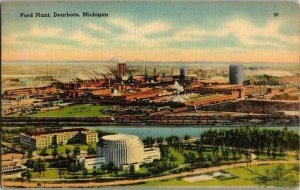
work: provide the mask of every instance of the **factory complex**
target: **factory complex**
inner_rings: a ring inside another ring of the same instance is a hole
[[[176,113],[179,118],[183,114],[190,112],[207,111],[216,111],[220,112],[223,107],[223,112],[240,112],[240,107],[244,108],[243,113],[252,113],[253,119],[259,119],[257,114],[272,114],[267,118],[273,118],[272,116],[275,112],[294,111],[299,111],[294,108],[299,107],[300,90],[299,89],[300,77],[299,73],[292,76],[276,77],[266,76],[262,76],[256,80],[252,79],[245,80],[245,66],[237,64],[228,65],[227,70],[221,72],[222,75],[227,77],[227,81],[208,79],[204,77],[202,72],[201,77],[192,73],[185,67],[176,68],[171,68],[169,73],[161,71],[154,67],[153,72],[149,72],[149,68],[145,68],[143,73],[130,69],[127,63],[121,62],[116,65],[116,69],[110,74],[101,74],[98,78],[94,77],[81,79],[76,77],[70,81],[55,81],[47,86],[31,88],[18,88],[5,90],[3,94],[3,102],[2,111],[4,116],[8,116],[3,118],[4,123],[10,125],[19,122],[27,121],[41,123],[45,119],[33,118],[29,117],[33,114],[62,110],[67,107],[84,104],[92,105],[109,106],[100,112],[108,116],[94,119],[82,118],[85,122],[101,125],[114,124],[112,125],[127,124],[150,124],[160,122],[160,124],[180,124],[193,119],[163,118],[161,117]],[[258,101],[261,105],[265,105],[265,110],[270,110],[268,102],[271,102],[277,109],[270,112],[263,111],[260,106],[246,110],[249,101]],[[72,121],[77,122],[78,118],[55,118],[49,119],[49,123],[57,124],[60,122],[68,122]],[[200,122],[194,121],[187,124],[198,124]],[[297,120],[286,118],[291,123]],[[10,116],[20,116],[13,119],[9,117]],[[224,124],[225,119],[221,119],[220,122]],[[246,120],[251,120],[250,116]],[[47,146],[48,141],[44,143]]]

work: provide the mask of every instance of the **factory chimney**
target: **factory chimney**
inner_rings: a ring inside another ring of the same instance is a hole
[[[118,73],[117,71],[118,75],[118,78],[122,79],[122,76],[123,78],[126,72],[126,63],[118,63]]]
[[[181,81],[186,79],[187,72],[186,68],[182,67],[181,69],[180,67],[180,79]]]

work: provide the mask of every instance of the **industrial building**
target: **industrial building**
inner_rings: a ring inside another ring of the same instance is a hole
[[[49,131],[37,132],[21,133],[20,136],[20,144],[24,146],[26,146],[32,149],[39,149],[48,148],[52,145],[64,145],[70,143],[77,143],[92,144],[98,142],[98,134],[95,132],[82,128],[73,128],[71,129],[55,130]]]
[[[97,145],[96,152],[97,157],[104,157],[105,163],[112,163],[120,169],[125,169],[133,165],[134,170],[139,170],[139,164],[152,162],[156,159],[160,159],[160,152],[159,148],[150,148],[144,149],[144,145],[140,139],[136,136],[132,135],[127,135],[120,134],[116,135],[109,135],[105,136],[99,141]]]
[[[293,84],[297,85],[298,84],[299,86],[300,82],[300,73],[295,74],[297,75],[288,76],[280,77],[279,82],[281,84]]]
[[[229,65],[229,80],[230,84],[243,84],[244,77],[243,70],[243,66],[241,65]]]

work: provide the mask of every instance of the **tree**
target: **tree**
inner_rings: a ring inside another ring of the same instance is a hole
[[[63,156],[60,154],[59,154],[56,159],[57,160],[52,163],[55,165],[55,166],[60,168],[65,167],[67,166],[66,161],[65,161]]]
[[[21,173],[21,177],[24,178],[29,182],[30,182],[30,181],[32,177],[32,176],[29,170],[27,170]]]
[[[163,137],[158,137],[157,139],[156,137],[156,141],[158,145],[158,146],[162,146],[164,139]]]
[[[58,154],[57,148],[53,148],[52,151],[52,155],[54,159],[55,159]]]
[[[272,151],[272,155],[273,159],[276,159],[277,153],[277,149],[274,147]]]
[[[238,159],[237,157],[237,153],[236,149],[232,148],[232,152],[234,163],[234,167],[235,169],[235,165]]]
[[[32,175],[30,171],[28,170],[25,171],[21,173],[21,177],[25,178],[28,182],[30,182],[32,178]]]
[[[85,178],[86,178],[88,174],[88,170],[85,168],[84,167],[82,171]]]
[[[59,168],[58,172],[60,180],[62,177],[63,174],[64,176],[64,172],[63,169]]]
[[[28,158],[32,158],[33,154],[33,150],[31,149],[29,149],[28,152]]]
[[[112,173],[114,171],[114,167],[115,167],[113,162],[111,162],[106,165],[106,169],[108,173]]]
[[[26,166],[29,168],[33,168],[33,165],[34,161],[30,159],[28,161],[27,159]]]
[[[196,160],[196,157],[194,153],[192,152],[187,153],[189,154],[184,153],[183,155],[185,159],[186,164],[187,163],[191,163],[192,166]]]
[[[89,146],[87,150],[88,155],[92,155],[97,153],[96,152],[95,148],[94,148],[91,146]]]
[[[68,168],[69,171],[73,172],[78,171],[79,168],[78,164],[77,166],[75,162],[71,162]]]
[[[97,176],[96,176],[99,180],[101,177],[101,169],[99,167],[97,170]]]
[[[161,156],[164,158],[168,157],[169,153],[170,152],[168,147],[164,146],[161,146],[160,148]]]
[[[113,170],[116,180],[118,177],[118,168],[114,166]]]
[[[152,147],[155,142],[155,139],[152,137],[148,136],[144,139],[143,140],[143,144],[144,142],[145,146],[150,147]]]
[[[50,154],[47,153],[47,149],[45,148],[43,149],[42,149],[39,155],[44,156],[48,156]]]
[[[97,175],[98,174],[96,170],[94,170],[93,169],[92,176],[94,179]]]
[[[103,172],[107,171],[107,165],[103,164],[101,165],[101,169]]]
[[[130,175],[131,176],[133,176],[135,174],[135,170],[133,165],[131,165],[129,169]]]
[[[69,155],[71,152],[71,150],[67,148],[66,147],[65,154],[67,154],[67,157],[69,157]]]
[[[35,162],[33,162],[33,170],[39,172],[40,175],[42,171],[43,173],[46,169],[45,165],[40,158]]]
[[[80,147],[78,146],[76,146],[73,151],[73,155],[76,156],[80,154]]]
[[[177,161],[177,158],[172,154],[169,158],[171,162],[173,162]]]
[[[166,141],[169,146],[175,146],[179,140],[179,137],[177,136],[172,135],[168,137],[166,137]]]
[[[184,140],[188,140],[192,137],[191,136],[187,134],[184,136]]]

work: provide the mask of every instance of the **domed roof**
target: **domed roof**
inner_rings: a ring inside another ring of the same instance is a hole
[[[117,134],[115,135],[107,135],[102,137],[103,140],[115,141],[118,140],[126,140],[137,139],[138,137],[133,135]]]

